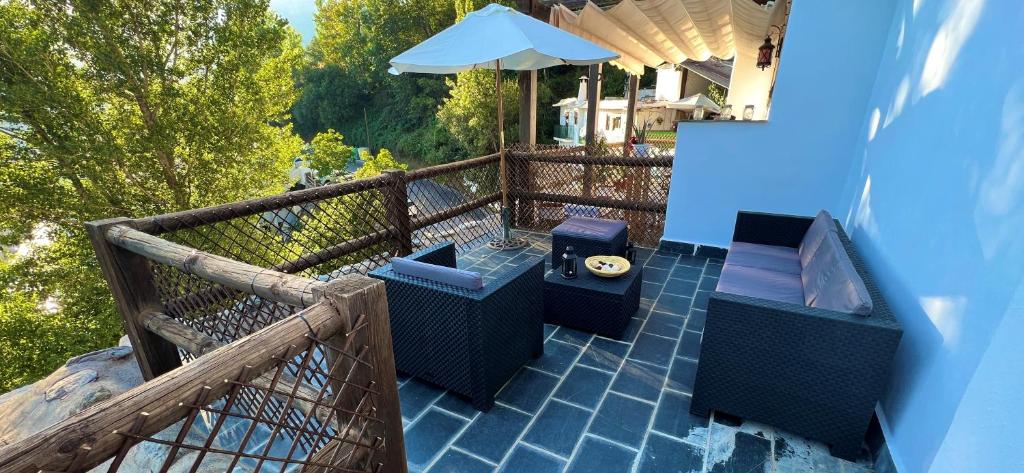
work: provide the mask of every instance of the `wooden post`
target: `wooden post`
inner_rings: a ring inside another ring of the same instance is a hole
[[[374,386],[379,392],[375,405],[382,410],[376,413],[383,422],[383,426],[371,422],[370,428],[380,430],[370,431],[370,435],[385,439],[385,458],[380,460],[392,471],[405,471],[406,459],[395,366],[385,285],[382,281],[359,275],[346,275],[324,287],[323,297],[330,301],[341,316],[343,323],[353,331],[357,329],[357,323],[361,318],[367,324],[365,334],[359,334],[351,345],[357,352],[361,346],[368,347],[373,372],[372,376],[356,380],[357,384],[366,378],[378,381]],[[339,386],[338,394],[342,392]]]
[[[586,145],[588,152],[592,152],[593,147],[597,142],[595,138],[599,113],[601,89],[600,88],[602,70],[603,64],[589,65],[587,92],[587,102]]]
[[[538,72],[537,70],[519,72],[518,81],[520,91],[519,100],[519,142],[523,144],[532,145],[536,145],[537,111],[537,82]]]
[[[388,177],[390,184],[385,190],[386,220],[389,224],[395,226],[394,245],[396,255],[401,257],[411,254],[413,250],[412,237],[411,217],[409,212],[407,182],[406,172],[402,170],[390,169],[382,173]]]
[[[625,121],[624,146],[624,155],[628,157],[630,148],[629,142],[633,135],[633,131],[636,108],[636,102],[638,91],[639,78],[634,74],[630,73],[628,78],[627,107]]]
[[[131,220],[126,218],[114,218],[86,223],[86,227],[103,274],[106,280],[124,322],[124,327],[133,347],[143,378],[147,381],[182,365],[175,345],[152,333],[145,329],[143,315],[150,311],[159,311],[162,306],[153,278],[149,261],[142,256],[109,243],[106,234],[108,229],[116,225],[130,226]]]
[[[586,149],[587,155],[597,155],[596,147],[597,143],[596,137],[597,123],[599,115],[601,90],[600,84],[602,80],[601,76],[603,64],[589,65],[587,97]],[[593,195],[593,189],[594,171],[593,166],[585,164],[582,179],[582,191],[583,197],[588,198]]]

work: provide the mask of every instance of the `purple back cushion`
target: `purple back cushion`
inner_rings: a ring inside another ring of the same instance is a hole
[[[392,267],[395,272],[403,275],[416,277],[436,282],[472,290],[478,290],[484,287],[480,273],[426,263],[405,258],[393,258]]]
[[[832,217],[827,211],[821,210],[816,217],[807,231],[800,244],[798,250],[802,267],[806,267],[810,262],[814,254],[828,233],[833,232],[839,232]]]
[[[870,295],[848,256],[836,232],[828,232],[816,251],[808,265],[804,267],[801,276],[803,286],[805,302],[808,306],[861,315],[870,315],[873,305]]]

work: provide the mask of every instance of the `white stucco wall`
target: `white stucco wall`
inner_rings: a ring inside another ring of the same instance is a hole
[[[687,123],[680,124],[665,239],[727,246],[737,209],[809,215],[824,207],[843,221],[905,330],[890,388],[878,410],[894,461],[901,472],[1024,472],[1024,455],[1018,431],[1024,422],[1024,350],[1019,339],[1024,330],[1024,70],[1024,49],[1015,35],[1024,23],[1024,3],[1010,0],[901,0],[893,2],[795,2],[769,122]]]

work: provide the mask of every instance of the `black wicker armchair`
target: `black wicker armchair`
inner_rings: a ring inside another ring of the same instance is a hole
[[[869,315],[859,315],[796,304],[716,291],[710,296],[691,408],[691,413],[706,416],[713,410],[761,422],[829,444],[833,455],[851,460],[860,450],[877,402],[887,387],[892,362],[902,331],[843,228],[836,222],[838,238],[874,304]],[[814,219],[805,217],[739,212],[735,228],[734,242],[797,248]]]
[[[493,406],[495,394],[522,365],[543,353],[543,282],[544,260],[539,257],[509,270],[476,291],[396,273],[391,264],[370,272],[370,276],[385,281],[397,370],[469,397],[477,409],[487,411]],[[455,244],[447,243],[427,248],[411,255],[410,259],[441,266],[456,267]]]

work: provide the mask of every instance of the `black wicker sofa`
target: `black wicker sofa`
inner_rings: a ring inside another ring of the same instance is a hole
[[[834,456],[852,460],[861,449],[875,406],[888,384],[893,357],[903,332],[841,225],[824,211],[815,218],[747,212],[738,213],[734,235],[716,291],[710,295],[691,407],[692,414],[708,416],[713,410],[764,423],[828,444]]]

